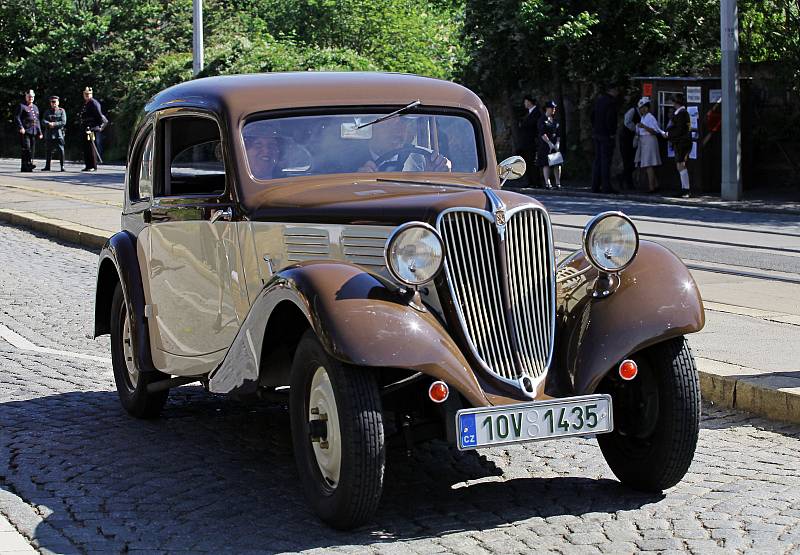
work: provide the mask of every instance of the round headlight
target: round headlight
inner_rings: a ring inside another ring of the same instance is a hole
[[[638,251],[639,241],[638,233],[631,219],[620,212],[605,212],[598,215],[589,222],[584,229],[583,236],[583,242],[584,250],[591,263],[600,270],[606,272],[619,272],[630,264]]]
[[[388,239],[385,248],[385,260],[390,273],[397,281],[412,287],[417,287],[430,281],[437,275],[443,265],[443,246],[441,238],[433,227],[423,222],[411,222],[402,225],[396,229]]]

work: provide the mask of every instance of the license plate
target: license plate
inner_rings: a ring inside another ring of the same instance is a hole
[[[461,410],[457,412],[456,421],[458,428],[458,448],[463,450],[579,435],[591,435],[613,431],[612,401],[610,395],[599,394],[494,407]]]

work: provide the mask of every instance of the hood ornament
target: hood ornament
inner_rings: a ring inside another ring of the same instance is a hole
[[[484,188],[483,190],[491,205],[496,227],[501,240],[504,240],[506,223],[506,206],[497,194],[491,188]]]

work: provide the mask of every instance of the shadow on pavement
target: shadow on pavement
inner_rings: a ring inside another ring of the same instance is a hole
[[[459,452],[441,443],[425,444],[409,459],[401,451],[389,453],[384,495],[378,513],[372,523],[352,532],[336,532],[321,524],[305,505],[292,457],[287,407],[281,405],[249,406],[205,393],[199,388],[176,389],[161,419],[141,422],[124,415],[114,392],[75,392],[0,404],[0,417],[4,430],[0,458],[7,454],[8,464],[0,484],[37,507],[46,518],[39,535],[41,547],[48,548],[50,525],[81,551],[117,552],[138,549],[163,551],[200,549],[212,552],[280,551],[368,544],[405,539],[435,537],[451,531],[489,529],[529,518],[637,509],[664,497],[635,493],[610,480],[573,477],[537,477],[500,480],[501,469],[476,452]],[[64,545],[51,545],[52,551],[64,551]]]

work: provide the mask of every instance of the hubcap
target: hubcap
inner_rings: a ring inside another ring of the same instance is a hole
[[[131,336],[131,330],[126,310],[123,307],[122,316],[122,351],[127,373],[128,381],[132,390],[137,387],[139,376],[139,372],[135,364],[133,356],[133,352]]]
[[[335,489],[339,483],[341,466],[341,439],[337,407],[331,382],[328,374],[324,367],[318,367],[313,377],[310,390],[308,415],[310,435],[310,439],[317,463],[323,478],[328,486]]]

